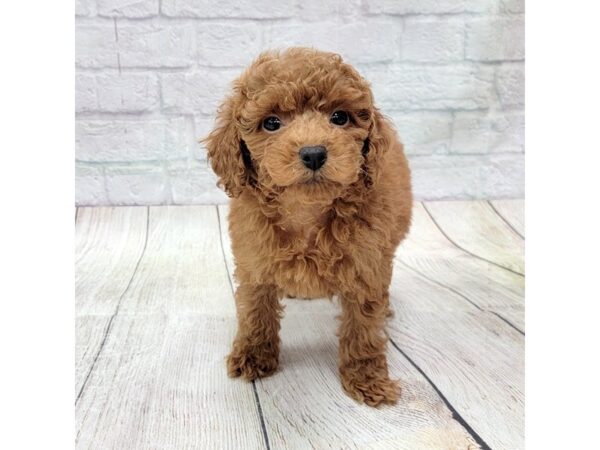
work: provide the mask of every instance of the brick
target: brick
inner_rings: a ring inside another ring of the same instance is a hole
[[[500,104],[505,108],[520,108],[524,107],[525,95],[525,69],[523,64],[517,64],[519,65],[502,66],[497,69],[495,84]]]
[[[89,206],[104,205],[108,204],[108,200],[104,182],[104,168],[96,166],[85,166],[77,164],[75,168],[75,203],[79,206]]]
[[[77,120],[76,125],[76,157],[78,161],[109,162],[144,161],[155,161],[188,157],[188,144],[187,127],[184,118],[174,118],[161,120]]]
[[[246,66],[261,52],[260,41],[260,35],[259,28],[254,24],[245,24],[241,26],[237,24],[209,23],[204,23],[199,25],[197,33],[198,51],[198,63],[203,66],[215,66],[219,67],[238,66]]]
[[[155,16],[159,14],[159,0],[98,0],[98,12],[100,16],[119,17],[144,18]]]
[[[459,13],[490,12],[495,2],[477,0],[377,0],[363,0],[363,6],[368,14],[397,14],[401,15],[410,14],[440,14]]]
[[[322,50],[335,52],[340,54],[351,63],[369,63],[390,61],[398,57],[402,32],[402,24],[400,19],[381,19],[341,24],[325,25],[321,23],[281,24],[271,25],[265,29],[265,48],[282,48],[292,46],[305,46],[312,47]]]
[[[312,21],[321,21],[335,19],[339,19],[354,20],[361,15],[362,11],[361,6],[361,0],[346,0],[342,2],[336,1],[314,1],[310,2],[302,1],[298,2],[297,7],[297,11],[294,16],[301,22]]]
[[[78,17],[88,17],[96,15],[96,5],[94,0],[75,0],[75,15]]]
[[[157,109],[160,103],[157,77],[153,74],[118,74],[89,75],[77,75],[76,80],[76,111],[81,112],[97,111],[102,112],[145,112]]]
[[[524,198],[525,194],[524,185],[525,170],[524,158],[524,154],[501,154],[497,155],[491,155],[487,163],[486,172],[482,184],[482,191],[483,195],[479,198]]]
[[[87,68],[120,68],[165,68],[188,67],[194,63],[194,31],[192,25],[180,25],[168,24],[160,25],[144,23],[121,25],[117,22],[117,26],[111,25],[80,25],[76,27],[76,66]]]
[[[454,109],[471,109],[488,108],[492,102],[493,82],[493,68],[462,64],[449,66],[415,66],[407,64],[384,67],[365,67],[362,72],[371,83],[376,102],[383,110]]]
[[[133,166],[111,167],[106,167],[106,182],[107,196],[110,203],[114,205],[155,205],[168,203],[170,198],[168,186],[168,178],[165,169],[159,166],[139,164]]]
[[[453,126],[451,149],[451,153],[460,154],[474,154],[524,152],[524,116],[522,112],[512,113],[500,113],[488,114],[481,112],[460,112],[456,114]]]
[[[411,169],[414,195],[416,200],[471,199],[502,198],[522,198],[524,194],[524,158],[522,154],[506,154],[502,155],[486,155],[454,156],[450,158],[442,156],[418,156],[408,157]]]
[[[275,18],[288,18],[294,16],[294,7],[288,2],[267,2],[247,0],[228,1],[215,3],[214,1],[206,0],[162,0],[161,12],[165,15],[172,17],[224,18],[264,19]]]
[[[525,13],[525,0],[500,0],[499,10],[503,13]]]
[[[192,161],[190,162],[177,162],[169,163],[168,172],[170,178],[170,182],[173,201],[176,204],[220,204],[227,203],[228,198],[224,192],[216,186],[217,178],[206,161]]]
[[[464,55],[464,34],[465,26],[463,20],[455,20],[446,18],[424,19],[416,19],[411,17],[405,20],[402,38],[401,55],[403,60],[407,61],[430,62],[453,61],[462,60]]]
[[[466,49],[466,58],[470,60],[483,61],[523,60],[525,56],[524,35],[524,21],[522,16],[509,16],[511,17],[489,18],[480,18],[472,20],[467,26]]]
[[[395,125],[407,155],[418,155],[441,154],[447,153],[450,146],[452,122],[453,118],[451,113],[440,113],[414,112],[412,113],[391,113],[390,116]]]
[[[161,79],[161,89],[164,111],[171,113],[189,114],[199,112],[209,115],[215,115],[218,107],[230,91],[233,80],[240,75],[241,70],[227,70],[201,69],[195,72],[185,73],[162,74]]]
[[[194,158],[198,160],[206,161],[207,159],[206,149],[203,143],[200,142],[200,140],[207,136],[211,132],[215,125],[216,115],[211,115],[207,116],[194,116],[195,132],[195,136],[196,144],[194,147]]]
[[[77,74],[75,81],[75,94],[76,112],[82,112],[95,111],[98,109],[97,96],[97,91],[95,79],[95,75]]]
[[[476,198],[481,192],[481,178],[482,166],[480,158],[472,157],[455,157],[449,158],[440,156],[409,157],[414,197],[418,200],[447,199],[457,199]]]
[[[213,115],[206,116],[195,116],[194,120],[195,126],[195,132],[198,140],[202,139],[210,133],[214,127],[216,115]],[[201,152],[204,153],[204,150]]]

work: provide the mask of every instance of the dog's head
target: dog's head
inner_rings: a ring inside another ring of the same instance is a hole
[[[305,48],[293,48],[282,52],[268,52],[261,54],[245,72],[234,82],[233,92],[220,107],[216,127],[205,140],[212,167],[229,196],[237,197],[244,189],[252,188],[260,192],[281,192],[290,188],[311,196],[327,196],[355,183],[364,181],[363,185],[368,188],[376,174],[381,152],[387,146],[388,134],[384,120],[373,104],[373,97],[368,83],[338,55]]]

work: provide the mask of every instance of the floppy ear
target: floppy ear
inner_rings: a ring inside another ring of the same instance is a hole
[[[386,152],[395,139],[395,134],[394,130],[387,119],[376,109],[373,112],[373,119],[368,136],[363,147],[363,154],[365,161],[365,167],[367,175],[365,182],[369,188],[377,179],[379,172],[379,168],[383,162],[383,157]]]
[[[249,180],[249,168],[251,161],[249,152],[240,136],[238,123],[234,109],[234,100],[231,96],[219,108],[215,129],[201,141],[206,144],[208,152],[208,158],[214,171],[219,178],[218,185],[224,189],[229,197],[238,197]]]

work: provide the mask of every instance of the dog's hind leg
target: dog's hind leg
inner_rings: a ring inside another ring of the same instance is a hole
[[[282,309],[277,288],[272,285],[257,285],[241,284],[235,292],[238,322],[238,330],[233,345],[232,350],[227,359],[228,374],[232,377],[242,377],[249,380],[270,375],[277,369],[280,343],[279,334]]]

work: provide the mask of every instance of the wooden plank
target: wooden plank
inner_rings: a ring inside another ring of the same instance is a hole
[[[434,202],[427,202],[424,206],[445,235],[459,247],[475,256],[486,260],[519,274],[524,275],[524,241],[495,213],[487,202],[457,201],[436,201]]]
[[[111,317],[110,315],[89,315],[87,316],[77,315],[75,319],[75,393],[76,397],[81,390],[84,383],[97,356],[105,335],[108,329]]]
[[[136,276],[121,303],[121,311],[128,313],[140,312],[144,313],[165,311],[232,315],[235,310],[234,301],[229,288],[229,281],[221,250],[217,212],[215,206],[166,206],[162,207],[150,207],[149,235],[145,253],[140,262]]]
[[[357,403],[343,392],[339,378],[337,364],[337,345],[336,331],[339,324],[335,317],[339,310],[332,302],[321,300],[286,300],[286,313],[282,323],[281,368],[273,376],[258,381],[257,386],[266,420],[266,426],[273,448],[341,448],[436,449],[479,448],[471,436],[452,416],[451,412],[424,377],[399,353],[392,347],[388,347],[388,360],[391,376],[401,379],[403,392],[398,404],[375,409]]]
[[[80,207],[76,211],[75,279],[76,327],[75,392],[78,396],[91,370],[104,338],[110,326],[111,316],[116,312],[120,298],[127,289],[143,251],[146,238],[147,218],[147,208],[143,207],[96,208]]]
[[[334,317],[339,311],[334,304],[326,300],[288,300],[281,330],[282,345],[279,372],[256,383],[265,417],[266,427],[273,448],[345,448],[438,449],[479,448],[467,431],[453,418],[451,412],[429,383],[404,357],[390,346],[389,361],[391,374],[403,380],[403,392],[400,402],[394,406],[375,409],[360,405],[345,395],[340,384],[337,366],[337,340],[335,334],[338,324]],[[227,206],[219,206],[222,236],[229,272],[233,274],[233,261],[226,226]]]
[[[485,311],[491,312],[497,315],[524,334],[525,330],[524,297],[523,298],[524,279],[511,279],[510,272],[500,275],[493,270],[489,273],[482,272],[481,267],[467,259],[451,260],[444,259],[432,260],[404,256],[396,258],[395,272],[411,270],[437,284],[447,292],[461,297],[464,302],[470,303]]]
[[[442,233],[425,210],[421,203],[415,203],[411,229],[406,239],[401,245],[396,253],[396,270],[406,270],[403,264],[417,271],[431,280],[464,297],[466,301],[471,302],[483,309],[499,314],[520,330],[524,332],[524,277],[520,276],[488,262],[474,257],[453,245]]]
[[[77,215],[76,232],[75,281],[76,314],[81,315],[113,314],[121,296],[125,291],[131,279],[143,251],[146,238],[147,218],[147,207],[142,207],[79,207]]]
[[[227,378],[224,362],[232,338],[236,320],[231,317],[186,313],[125,314],[120,311],[81,398],[76,407],[77,449],[128,449],[241,448],[265,448],[259,417],[251,384],[234,382]]]
[[[235,328],[234,303],[220,246],[217,215],[214,207],[164,207],[150,208],[148,242],[130,286],[121,297],[118,310],[76,408],[78,448],[236,448],[241,441],[250,448],[261,448],[265,446],[252,385],[236,383],[227,378],[224,360],[232,341]],[[101,325],[87,329],[89,334],[100,335]],[[91,326],[81,321],[82,328]]]
[[[396,314],[389,326],[390,336],[428,376],[460,414],[491,448],[523,449],[524,426],[524,337],[492,314],[478,309],[455,294],[411,271],[399,269],[395,271],[390,292],[392,304]]]
[[[524,199],[516,199],[512,200],[494,200],[489,202],[493,208],[513,229],[516,232],[524,239],[525,234],[524,213]]]

